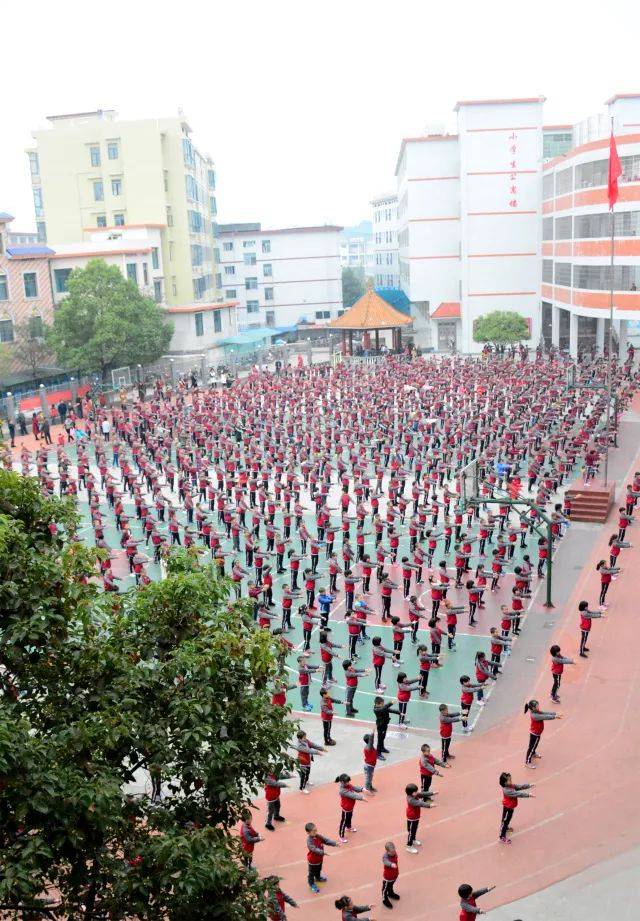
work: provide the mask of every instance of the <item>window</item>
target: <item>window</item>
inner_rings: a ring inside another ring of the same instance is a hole
[[[199,201],[198,187],[195,178],[189,174],[185,174],[185,180],[186,192],[187,198],[193,201]]]
[[[119,197],[122,193],[122,179],[111,179],[111,189],[113,197]]]
[[[557,196],[571,192],[573,188],[573,168],[569,168],[561,171],[556,174],[556,196]]]
[[[317,320],[330,319],[331,314],[329,310],[324,310],[326,311],[316,311],[315,313],[315,317]]]
[[[98,228],[103,228],[107,226],[106,215],[102,214],[103,215],[98,215],[96,219],[96,223]]]
[[[273,300],[274,298],[274,288],[272,287],[266,287],[264,290],[264,294],[265,300]]]
[[[216,288],[218,289],[222,288],[222,277],[221,273],[216,273]]]
[[[94,201],[104,201],[104,193],[103,182],[101,180],[93,182],[93,191]]]
[[[234,251],[233,250],[234,246],[233,241],[227,241],[223,242],[223,251],[228,252]]]
[[[33,194],[35,213],[36,217],[43,217],[44,215],[42,192],[40,188],[33,188]]]
[[[195,332],[196,336],[200,337],[204,335],[204,316],[203,312],[197,312],[194,314],[195,328]]]
[[[166,209],[167,221],[167,225],[168,227],[172,227],[174,223],[174,219],[173,216],[171,206],[167,206]]]
[[[243,243],[243,248],[247,249],[250,248],[254,248],[255,246],[255,240],[244,240]]]
[[[215,191],[216,187],[216,177],[215,170],[209,168],[207,172],[208,181],[208,185],[210,189]]]
[[[542,281],[546,283],[553,284],[553,261],[549,259],[544,259],[542,265]]]
[[[41,316],[31,316],[28,321],[29,327],[29,337],[31,340],[38,339],[42,339],[44,335],[43,321]]]
[[[256,290],[258,287],[258,281],[257,277],[250,277],[245,279],[245,286],[247,290]]]
[[[13,342],[14,338],[13,323],[11,319],[0,320],[0,342]]]
[[[127,263],[126,268],[127,278],[137,284],[137,263]]]
[[[577,165],[576,169],[576,181],[575,186],[577,190],[583,188],[588,188],[607,185],[608,181],[608,159],[605,159]]]
[[[148,262],[144,262],[143,265],[143,278],[144,284],[146,287],[149,283]]]
[[[621,158],[622,177],[621,178],[622,182],[635,182],[640,181],[640,155],[634,155]]]
[[[8,300],[8,280],[6,274],[2,274],[0,277],[0,301],[4,301]]]
[[[162,280],[154,280],[154,299],[156,303],[162,302]]]
[[[125,226],[125,218],[123,213],[114,213],[114,226]]]
[[[244,265],[256,265],[256,257],[255,253],[243,253]]]
[[[263,263],[263,275],[266,277],[271,277],[272,275],[272,264],[265,263],[264,265]]]
[[[217,202],[215,196],[209,196],[210,211],[212,217],[217,217]]]
[[[172,275],[172,296],[175,297],[177,296],[177,284],[176,277]]]
[[[572,216],[566,216],[555,219],[555,239],[560,240],[571,239],[572,235]]]
[[[265,316],[265,321],[267,326],[271,327],[275,326],[275,311],[271,310],[267,310]]]
[[[571,286],[571,263],[561,263],[555,262],[555,285]]]
[[[575,265],[574,270],[574,288],[597,290],[610,290],[610,265],[592,266],[585,266]],[[614,266],[614,290],[621,291],[637,290],[640,285],[640,266],[627,265],[619,266]]]
[[[56,293],[66,293],[68,290],[68,280],[71,273],[72,269],[68,268],[64,268],[60,269],[54,269],[54,284]]]
[[[554,175],[552,172],[547,174],[543,178],[543,199],[549,199],[553,197],[554,193]]]
[[[235,266],[233,265],[225,265],[224,267],[224,271],[225,275],[235,275]]]
[[[46,223],[41,221],[36,223],[37,230],[38,242],[42,243],[46,242]]]
[[[39,159],[37,151],[29,151],[28,154],[30,168],[30,172],[32,176],[39,176]]]
[[[101,165],[101,161],[100,146],[90,146],[89,150],[90,154],[90,161],[92,167],[98,167]]]
[[[203,247],[199,244],[191,244],[191,260],[192,266],[198,266],[202,265],[203,261]]]
[[[189,210],[188,215],[189,230],[194,233],[198,233],[202,232],[203,228],[203,219],[201,214],[197,211]]]
[[[551,216],[543,219],[542,224],[542,231],[543,229],[542,237],[543,241],[553,241],[553,225],[554,220]]]
[[[119,158],[119,143],[117,140],[107,141],[107,154],[109,160],[114,160]]]
[[[188,137],[183,137],[182,141],[184,162],[187,167],[195,168],[195,153],[192,144]]]
[[[225,296],[226,298],[231,300],[236,299],[237,295],[237,290],[235,289],[227,289],[225,292]]]
[[[38,295],[37,277],[35,272],[28,272],[23,275],[25,298],[36,298]]]
[[[159,269],[159,251],[158,247],[153,247],[151,251],[152,261],[152,267],[155,271]]]
[[[262,240],[262,251],[265,255],[271,252],[271,244],[270,240],[264,239],[266,240]]]
[[[575,239],[594,238],[609,238],[611,233],[611,212],[576,216],[575,221]],[[615,237],[640,236],[640,211],[627,211],[615,214]]]
[[[221,310],[215,310],[214,313],[214,332],[219,333],[222,329],[221,314]]]
[[[255,300],[247,300],[246,305],[246,309],[248,314],[255,314],[259,312],[259,301]]]

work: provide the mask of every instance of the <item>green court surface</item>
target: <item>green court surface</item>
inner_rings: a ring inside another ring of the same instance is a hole
[[[465,673],[475,682],[474,658],[478,650],[488,651],[488,638],[458,633],[455,651],[448,651],[445,641],[441,654],[442,668],[430,670],[428,689],[429,700],[421,700],[417,692],[413,692],[407,711],[411,726],[416,729],[437,730],[439,725],[438,704],[447,703],[452,709],[459,709],[460,697],[459,677]],[[383,681],[388,689],[381,695],[387,700],[397,701],[396,690],[398,672],[405,672],[409,678],[417,678],[420,670],[414,646],[405,638],[402,656],[403,664],[395,669],[387,659],[383,671]],[[373,705],[376,696],[373,671],[369,674],[360,678],[355,700],[358,720],[374,722]],[[345,649],[338,652],[348,658],[348,632],[346,624],[341,620],[330,620],[332,642],[344,645]],[[345,690],[342,658],[334,660],[333,675],[337,683],[331,686],[334,698],[344,700]],[[392,629],[385,625],[367,624],[367,632],[370,637],[381,635],[385,648],[393,648]],[[322,683],[322,669],[313,676],[309,696],[315,714],[319,713],[319,691]],[[371,641],[357,647],[360,658],[355,664],[360,668],[371,668]],[[291,683],[297,682],[297,657],[301,652],[295,649],[286,660]],[[286,636],[295,646],[302,645],[302,632],[299,620],[293,617],[294,630]],[[296,713],[302,713],[299,688],[288,691],[288,702]],[[321,664],[318,646],[318,635],[316,631],[312,637],[310,664]],[[345,716],[344,706],[335,705],[335,717]],[[479,709],[475,703],[470,716],[473,722]],[[418,631],[418,645],[424,641],[424,631]],[[392,727],[397,721],[397,717],[393,717]]]

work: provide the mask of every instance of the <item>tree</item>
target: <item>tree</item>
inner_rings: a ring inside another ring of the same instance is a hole
[[[39,381],[39,371],[47,364],[51,362],[52,356],[51,350],[47,344],[47,328],[36,322],[39,318],[34,318],[15,325],[15,338],[13,346],[13,353],[15,360],[30,371],[34,380]]]
[[[529,339],[530,333],[526,320],[519,313],[512,311],[494,311],[476,319],[474,324],[473,337],[476,342],[489,343],[496,345],[506,345]]]
[[[168,349],[173,329],[172,324],[164,320],[162,313],[154,301],[141,295],[135,283],[124,278],[116,266],[108,266],[104,261],[96,259],[90,261],[84,269],[73,271],[68,280],[68,295],[56,310],[48,341],[63,366],[88,370],[99,370],[104,381],[107,371],[115,367],[140,363],[148,364],[158,359]]]
[[[364,279],[363,271],[346,267],[342,269],[342,294],[343,306],[346,310],[353,305],[365,292]]]
[[[71,921],[106,919],[266,919],[265,894],[271,884],[244,869],[234,826],[270,770],[291,765],[284,752],[294,729],[284,710],[270,705],[270,683],[279,672],[277,640],[268,632],[255,628],[246,602],[228,603],[229,582],[216,578],[211,565],[201,565],[197,552],[181,551],[169,558],[167,580],[119,595],[102,593],[91,576],[99,553],[72,539],[78,519],[70,501],[43,497],[35,480],[0,470],[0,908],[45,909],[47,892],[57,894],[53,915]],[[157,804],[126,789],[143,778],[163,778],[165,797]]]

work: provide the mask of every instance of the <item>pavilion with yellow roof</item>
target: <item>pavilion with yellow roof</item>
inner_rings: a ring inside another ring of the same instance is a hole
[[[362,344],[365,349],[371,348],[371,332],[375,333],[375,348],[377,352],[380,347],[380,330],[392,330],[392,349],[398,351],[402,348],[402,328],[411,324],[411,317],[397,310],[370,287],[343,315],[328,324],[329,328],[342,330],[342,354],[354,355],[353,346],[354,332],[362,334]]]

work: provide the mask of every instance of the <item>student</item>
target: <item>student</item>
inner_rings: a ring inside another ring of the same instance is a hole
[[[306,711],[310,711],[314,708],[309,702],[309,693],[310,681],[312,674],[320,669],[320,666],[306,663],[304,656],[297,656],[298,672],[298,684],[300,688],[300,693],[302,709]]]
[[[394,648],[392,666],[397,667],[404,663],[401,657],[405,634],[411,631],[411,625],[401,623],[400,618],[395,615],[391,617],[391,622],[393,629],[393,644]]]
[[[280,878],[276,876],[271,876],[266,878],[265,882],[272,884],[275,888],[269,904],[269,921],[287,921],[286,910],[285,906],[290,905],[295,908],[299,907],[297,902],[289,895],[282,890],[280,886]]]
[[[341,644],[337,644],[332,642],[329,637],[331,629],[327,627],[321,631],[319,637],[320,651],[321,659],[324,667],[323,676],[323,685],[334,683],[333,672],[333,659],[340,656],[332,650],[339,650],[344,648]]]
[[[494,677],[497,677],[501,667],[501,655],[503,651],[509,656],[511,639],[501,637],[498,633],[498,628],[490,627],[491,655],[491,665]]]
[[[393,659],[393,651],[388,649],[382,645],[382,641],[381,637],[377,636],[372,638],[372,658],[375,680],[375,689],[378,694],[386,690],[386,686],[382,681],[382,672],[385,659]]]
[[[308,876],[308,885],[314,893],[320,892],[317,882],[327,882],[327,877],[322,875],[323,860],[327,855],[325,851],[325,846],[332,847],[338,847],[337,842],[325,837],[318,832],[316,825],[312,822],[305,823],[305,831],[307,835],[307,854]]]
[[[473,701],[474,693],[483,692],[483,683],[472,684],[469,676],[464,675],[460,677],[461,693],[461,720],[463,732],[467,733],[471,730],[468,724],[468,718]]]
[[[321,588],[318,597],[318,602],[321,620],[321,624],[323,628],[326,628],[329,620],[331,604],[335,601],[335,595],[323,588]]]
[[[475,674],[476,682],[484,686],[489,679],[496,680],[496,676],[493,673],[493,669],[484,652],[478,651],[475,657]],[[477,699],[479,706],[485,706],[484,694],[484,690],[482,687],[477,693]]]
[[[429,652],[427,646],[421,644],[416,651],[418,657],[420,669],[420,682],[419,689],[421,699],[427,699],[429,695],[428,688],[429,673],[432,667],[439,667],[440,663],[439,656]]]
[[[375,919],[368,917],[358,917],[371,910],[376,906],[372,905],[355,905],[350,897],[345,895],[335,901],[335,908],[342,912],[341,917],[341,921],[375,921]]]
[[[378,792],[373,785],[373,778],[378,757],[374,742],[374,733],[369,733],[364,736],[365,745],[363,754],[364,760],[365,792],[372,793]]]
[[[240,832],[241,845],[243,852],[243,859],[246,867],[251,868],[253,859],[253,855],[255,844],[264,840],[264,838],[256,832],[251,823],[252,816],[250,810],[246,809],[242,813],[242,822]]]
[[[446,614],[447,638],[447,643],[449,651],[456,651],[456,645],[455,640],[457,628],[457,620],[458,614],[464,613],[464,606],[461,605],[457,606],[452,605],[450,601],[445,601],[443,606]]]
[[[406,714],[409,702],[411,698],[411,693],[421,682],[421,678],[408,679],[406,673],[400,672],[397,677],[397,693],[399,716],[399,726],[410,724],[406,718]]]
[[[602,607],[606,607],[605,600],[609,587],[613,577],[622,570],[616,567],[606,567],[605,560],[600,560],[595,569],[600,573],[601,589],[599,599],[599,605]]]
[[[422,792],[429,792],[431,785],[434,776],[443,776],[437,769],[438,766],[448,770],[452,766],[437,758],[431,752],[430,744],[425,743],[421,745],[419,764],[419,768]]]
[[[353,716],[359,712],[354,706],[355,695],[357,690],[359,678],[370,673],[370,668],[360,669],[354,667],[350,659],[345,659],[342,664],[345,675],[346,691],[346,716]]]
[[[550,698],[556,703],[561,703],[558,693],[561,683],[564,666],[570,664],[575,664],[573,660],[567,657],[562,656],[560,645],[553,645],[549,650],[551,657],[551,671],[553,679],[553,683]]]
[[[533,786],[532,784],[514,784],[510,773],[504,772],[500,775],[499,784],[503,791],[502,808],[502,815],[499,836],[499,840],[504,844],[511,844],[511,840],[507,835],[510,830],[510,823],[513,817],[519,799],[524,798],[532,798],[534,795],[528,792]]]
[[[416,784],[410,783],[405,787],[406,801],[407,841],[406,850],[414,854],[418,853],[416,845],[420,846],[421,842],[416,839],[420,818],[421,809],[426,808],[434,808],[435,804],[431,802],[431,798],[436,794],[429,792],[419,792]]]
[[[393,842],[387,842],[384,847],[384,852],[382,857],[383,869],[382,892],[382,903],[386,908],[391,909],[394,907],[391,900],[399,900],[401,896],[394,891],[394,887],[399,875],[397,851]]]
[[[313,785],[310,780],[311,764],[316,753],[320,755],[326,750],[324,748],[308,739],[306,732],[299,730],[296,734],[297,742],[291,745],[297,752],[298,770],[300,781],[299,790],[304,794],[309,794],[308,785]]]
[[[377,743],[377,748],[378,760],[386,760],[384,756],[390,752],[385,746],[385,740],[392,714],[400,716],[400,711],[394,708],[394,701],[387,702],[380,696],[374,698],[374,714],[376,721]]]
[[[350,776],[344,773],[335,778],[335,782],[340,784],[339,791],[341,810],[341,817],[339,825],[339,839],[342,844],[347,843],[346,830],[354,833],[358,830],[352,826],[352,816],[356,801],[361,801],[366,802],[366,798],[362,794],[363,788],[352,784]]]
[[[460,898],[460,910],[459,921],[474,921],[476,915],[485,913],[477,907],[476,900],[493,890],[496,886],[492,886],[476,890],[473,890],[472,886],[468,884],[461,884],[458,889],[458,895]]]
[[[323,726],[324,744],[328,746],[335,746],[336,742],[331,738],[331,730],[334,712],[334,705],[343,703],[344,702],[330,695],[328,690],[323,687],[320,691],[320,714]]]
[[[592,620],[607,617],[603,611],[593,611],[589,610],[588,601],[580,601],[578,608],[580,619],[580,628],[581,634],[580,645],[580,649],[579,653],[581,657],[587,658],[589,650],[587,644],[592,624]]]
[[[531,716],[529,742],[526,755],[525,766],[531,769],[535,769],[537,765],[533,764],[533,759],[542,757],[537,752],[537,748],[539,744],[541,736],[544,730],[544,722],[548,720],[558,719],[562,718],[562,714],[558,713],[546,712],[541,711],[537,700],[533,699],[525,704],[524,713],[530,712]]]
[[[285,818],[280,813],[280,790],[289,786],[284,781],[276,779],[275,773],[270,772],[265,781],[265,795],[267,803],[267,820],[264,826],[271,831],[275,831],[273,821],[284,822]]]
[[[443,703],[439,705],[439,718],[440,732],[442,751],[442,759],[445,764],[448,760],[456,758],[454,755],[449,752],[451,742],[453,723],[457,722],[461,720],[461,714],[456,711],[450,711],[447,705]]]
[[[632,547],[630,543],[620,538],[614,533],[610,538],[608,543],[610,548],[610,564],[609,568],[615,569],[621,549],[628,549]]]

